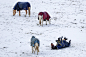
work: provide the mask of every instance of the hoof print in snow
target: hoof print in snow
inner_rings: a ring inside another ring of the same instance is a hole
[[[17,52],[14,53],[17,54]]]
[[[38,23],[37,25],[39,25]]]
[[[4,47],[2,48],[6,48],[8,47]]]
[[[81,28],[84,28],[84,26],[81,26]]]
[[[56,22],[57,18],[58,17],[53,17]]]
[[[73,20],[76,21],[76,19]]]
[[[24,52],[21,53],[24,54]]]
[[[21,57],[21,54],[20,55]]]
[[[30,33],[26,33],[24,34],[28,34]]]

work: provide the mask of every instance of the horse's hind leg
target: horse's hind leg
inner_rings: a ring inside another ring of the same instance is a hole
[[[35,45],[34,47],[34,55],[35,53]]]
[[[47,19],[46,21],[46,26],[47,24]]]
[[[38,52],[37,50],[37,54],[38,56]]]
[[[39,47],[37,47],[37,54],[38,56],[39,48]]]
[[[49,19],[49,24],[51,24],[50,21],[51,23],[51,19]]]
[[[25,10],[26,13],[25,18],[27,14],[27,10]]]
[[[32,54],[33,52],[33,46],[32,48]]]
[[[39,46],[38,48],[38,53],[39,51]]]
[[[30,7],[28,7],[29,15],[30,18]]]
[[[42,27],[43,25],[43,17],[42,19]]]
[[[19,16],[21,16],[20,11],[19,9]]]

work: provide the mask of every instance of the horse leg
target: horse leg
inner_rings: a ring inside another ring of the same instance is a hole
[[[19,9],[19,16],[21,16],[20,11]]]
[[[42,27],[43,25],[43,17],[42,19]]]
[[[39,46],[38,48],[38,53],[39,51]]]
[[[35,45],[36,47],[35,51],[36,49],[37,51],[37,56],[39,51],[38,47],[39,47],[37,42]]]
[[[38,49],[37,51],[37,56],[38,54]]]
[[[41,19],[39,19],[39,23],[41,27]]]
[[[46,21],[46,26],[47,24],[47,19]]]
[[[28,7],[29,15],[30,18],[30,7]]]
[[[25,18],[27,14],[27,10],[25,10],[26,13]]]
[[[37,56],[38,54],[38,49],[36,45],[35,50],[36,51],[37,49]]]
[[[34,55],[35,53],[35,45],[34,47]]]
[[[37,47],[37,54],[38,56],[39,48],[39,47]]]
[[[33,52],[33,45],[32,47],[32,54]]]
[[[50,21],[51,23],[51,19],[49,19],[49,24],[51,24]]]

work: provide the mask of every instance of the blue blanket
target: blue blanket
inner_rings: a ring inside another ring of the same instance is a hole
[[[33,46],[35,46],[35,42],[36,44],[37,42],[40,47],[40,41],[36,38],[33,36],[32,35],[31,42],[31,46],[35,47]]]
[[[29,2],[17,2],[14,7],[13,9],[18,11],[21,10],[28,10],[28,7],[32,7],[31,6]]]
[[[71,41],[69,41],[69,44],[66,40],[62,40],[62,39],[61,37],[61,42],[59,43],[57,43],[57,48],[59,49],[67,47],[69,47],[71,43]]]

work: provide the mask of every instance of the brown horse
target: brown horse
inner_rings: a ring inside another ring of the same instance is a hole
[[[16,13],[16,10],[19,11],[19,16],[21,16],[20,12],[21,10],[25,10],[26,14],[25,16],[26,18],[27,12],[28,9],[29,15],[30,18],[30,10],[31,6],[29,2],[17,2],[14,7],[13,10],[13,17]]]

